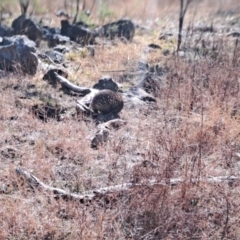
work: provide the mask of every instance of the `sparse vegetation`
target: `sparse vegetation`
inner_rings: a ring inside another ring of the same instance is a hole
[[[92,87],[102,75],[111,75],[120,86],[122,91],[136,86],[142,79],[143,72],[138,66],[148,64],[148,71],[158,77],[159,83],[154,91],[155,102],[145,102],[141,105],[125,104],[120,116],[126,123],[124,127],[111,131],[109,140],[97,149],[92,149],[90,141],[97,124],[91,119],[77,114],[75,107],[80,96],[64,89],[59,85],[53,87],[41,79],[46,72],[39,70],[34,77],[15,73],[0,71],[0,226],[0,239],[14,240],[19,239],[69,239],[145,239],[239,239],[240,233],[240,107],[239,103],[240,93],[239,83],[240,75],[240,50],[238,41],[228,33],[240,31],[238,23],[230,25],[228,12],[234,9],[230,20],[238,19],[240,14],[236,8],[238,1],[233,0],[221,6],[227,14],[219,14],[216,1],[193,1],[186,13],[182,36],[182,55],[176,54],[179,10],[179,1],[150,1],[107,1],[115,15],[110,16],[115,20],[122,18],[122,12],[127,12],[141,26],[148,26],[151,30],[139,28],[131,43],[126,43],[116,39],[109,43],[101,42],[95,46],[95,56],[90,56],[86,47],[78,48],[74,47],[65,55],[70,79],[80,86]],[[66,198],[44,189],[16,173],[16,168],[21,168],[32,174],[49,186],[62,189],[73,194],[83,195],[102,188],[129,183],[130,187],[96,194],[92,200],[79,201],[75,198]],[[106,8],[99,19],[97,5],[91,15],[93,22],[100,24],[109,17],[110,8]],[[214,32],[200,30],[194,27],[214,17]],[[147,5],[153,13],[150,20],[143,23],[143,10]],[[42,7],[48,9],[48,3],[54,9],[60,8],[59,3],[42,0]],[[60,26],[60,20],[50,11],[53,26]],[[153,42],[162,48],[155,49],[147,47]],[[158,32],[163,36],[160,40],[153,32]],[[92,6],[92,1],[86,1],[87,7]],[[155,21],[156,17],[163,18],[163,21]],[[46,47],[43,42],[39,49]],[[138,17],[134,9],[139,11]],[[9,9],[15,8],[9,4]],[[165,35],[171,31],[172,35]]]
[[[110,19],[114,17],[114,12],[111,10],[110,9],[108,4],[107,1],[102,1],[99,7],[99,16],[100,20],[102,23],[103,25],[105,22],[105,20]]]

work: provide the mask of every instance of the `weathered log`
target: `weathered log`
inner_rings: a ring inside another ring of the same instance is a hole
[[[96,195],[93,193],[85,194],[81,195],[70,193],[62,189],[49,186],[50,185],[47,185],[41,181],[36,177],[28,172],[20,168],[16,168],[15,170],[18,175],[24,177],[33,188],[43,189],[43,190],[52,192],[56,195],[60,197],[81,200],[90,200]]]
[[[70,81],[56,73],[55,74],[56,78],[62,86],[68,89],[81,94],[84,95],[89,94],[91,91],[91,89],[89,88],[80,87],[70,82]]]

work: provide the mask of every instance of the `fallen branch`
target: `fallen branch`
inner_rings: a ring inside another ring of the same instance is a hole
[[[38,178],[24,170],[20,168],[16,168],[15,170],[17,174],[23,177],[28,181],[31,186],[36,188],[41,189],[41,188],[46,191],[50,191],[59,196],[65,198],[71,198],[79,200],[90,200],[96,195],[92,193],[80,195],[71,193],[69,193],[66,191],[62,189],[49,186],[44,183],[38,179]]]
[[[52,192],[59,197],[61,197],[65,199],[71,199],[80,200],[81,202],[90,201],[100,195],[105,195],[109,193],[129,190],[134,187],[146,187],[157,185],[170,185],[174,186],[185,181],[187,181],[186,180],[182,178],[166,179],[159,182],[155,180],[149,180],[147,184],[145,183],[137,183],[139,184],[131,183],[125,183],[117,185],[101,188],[94,190],[89,191],[82,194],[76,194],[70,193],[62,189],[53,187],[50,186],[45,184],[36,177],[35,176],[20,168],[16,168],[16,173],[21,176],[25,178],[31,185],[33,187],[41,189],[41,188],[46,191],[50,191]],[[232,182],[240,179],[240,177],[232,176],[227,176],[211,177],[211,176],[201,180],[200,181],[201,182],[216,183],[224,182],[225,181]],[[192,179],[191,182],[194,183],[200,182],[199,181],[198,179]]]
[[[86,95],[90,93],[91,91],[91,89],[89,88],[80,87],[70,82],[70,81],[56,73],[55,72],[55,76],[57,80],[57,82],[58,80],[60,84],[64,87],[75,92],[80,93],[83,95]]]

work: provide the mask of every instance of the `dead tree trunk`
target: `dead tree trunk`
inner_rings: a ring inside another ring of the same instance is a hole
[[[80,0],[76,0],[76,12],[72,23],[74,24],[78,21],[77,20],[79,13],[79,6]],[[85,3],[85,2],[84,1],[84,3]]]
[[[180,6],[179,23],[178,40],[177,51],[181,50],[180,49],[180,47],[182,40],[182,31],[184,19],[185,15],[189,5],[193,0],[180,0]]]

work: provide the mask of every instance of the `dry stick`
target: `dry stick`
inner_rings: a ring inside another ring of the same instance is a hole
[[[26,15],[28,7],[29,7],[30,1],[28,0],[25,2],[22,0],[20,0],[19,3],[20,3],[21,11],[22,15]]]
[[[86,2],[87,1],[83,0],[82,12],[84,12],[86,7]]]
[[[94,0],[92,5],[90,9],[90,14],[91,14],[96,3],[96,0]]]
[[[1,6],[0,17],[0,25],[2,25],[3,17],[3,15],[4,7],[2,3],[0,5]]]
[[[75,92],[80,93],[83,95],[89,94],[91,91],[91,89],[82,87],[80,87],[70,82],[70,81],[56,73],[55,74],[56,79],[60,82],[61,85]]]
[[[78,16],[79,12],[79,6],[80,0],[76,0],[76,13],[73,20],[72,24],[75,24],[77,21]]]
[[[185,7],[184,4],[185,1],[184,0],[180,0],[180,7],[179,22],[178,37],[177,51],[178,51],[180,50],[180,46],[182,41],[182,31],[184,19],[185,15],[189,5],[193,0],[186,0]]]
[[[53,187],[50,186],[45,184],[36,177],[35,176],[20,168],[16,168],[15,170],[17,174],[23,177],[34,187],[42,188],[44,190],[53,192],[54,194],[64,198],[80,200],[92,200],[96,197],[100,195],[105,195],[112,192],[124,191],[129,190],[134,187],[146,187],[158,185],[169,185],[169,184],[173,186],[183,182],[187,180],[182,178],[166,179],[159,182],[155,180],[149,180],[146,185],[146,183],[140,183],[136,184],[132,183],[125,183],[108,187],[100,188],[96,190],[92,190],[79,195],[80,194],[76,194],[70,193],[62,189]],[[218,177],[208,177],[204,179],[206,180],[201,180],[201,182],[215,183],[219,183],[225,181],[232,181],[240,179],[239,177],[231,176],[220,176]],[[193,182],[198,182],[198,179],[194,179],[190,182],[195,183]]]

